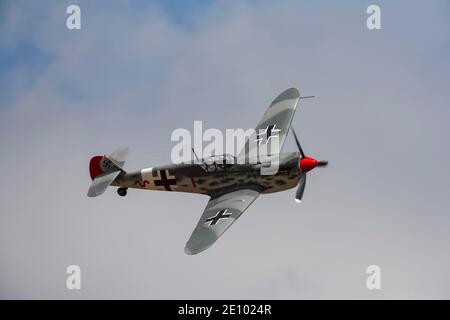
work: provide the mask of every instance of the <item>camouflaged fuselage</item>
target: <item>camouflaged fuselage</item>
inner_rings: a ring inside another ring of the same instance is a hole
[[[269,164],[265,163],[251,164],[226,164],[208,163],[198,161],[194,161],[190,163],[174,164],[149,168],[134,172],[124,173],[118,176],[112,184],[115,186],[140,189],[184,192],[205,194],[209,195],[219,193],[223,190],[236,189],[250,186],[259,189],[261,193],[269,193],[281,191],[296,187],[302,173],[298,166],[299,152],[279,154],[279,164],[278,169],[275,174],[267,175],[261,174],[261,167]]]

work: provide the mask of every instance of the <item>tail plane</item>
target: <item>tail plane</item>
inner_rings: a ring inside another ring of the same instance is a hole
[[[96,197],[104,193],[108,186],[124,171],[123,166],[125,162],[125,158],[128,152],[128,148],[122,148],[115,151],[111,154],[107,156],[94,156],[90,161],[89,168],[91,179],[93,180],[89,188],[87,195],[89,197]]]

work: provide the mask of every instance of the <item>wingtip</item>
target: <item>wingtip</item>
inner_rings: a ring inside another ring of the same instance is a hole
[[[201,252],[205,250],[207,248],[203,249],[195,250],[188,247],[185,247],[184,250],[185,254],[189,255],[193,256],[191,255],[196,255]]]
[[[297,99],[300,97],[300,94],[297,88],[293,87],[286,90],[281,93],[273,100],[272,105],[279,102],[286,100]]]
[[[184,249],[184,252],[188,255],[196,255],[204,251],[210,247],[211,245],[204,246],[200,247],[195,247],[195,245],[190,247],[189,247],[188,243]]]

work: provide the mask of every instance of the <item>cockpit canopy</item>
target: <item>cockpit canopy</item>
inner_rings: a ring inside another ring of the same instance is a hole
[[[203,160],[207,163],[210,164],[214,163],[219,164],[233,164],[236,162],[236,158],[233,156],[229,154],[225,154],[221,155],[218,155],[209,157]]]
[[[200,160],[195,161],[195,163],[197,163],[202,166],[203,169],[207,172],[212,172],[223,171],[230,167],[234,164],[236,163],[236,158],[233,156],[229,154],[222,154],[224,155],[219,155],[213,156]]]

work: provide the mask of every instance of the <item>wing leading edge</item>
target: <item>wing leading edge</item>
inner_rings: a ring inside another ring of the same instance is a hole
[[[234,190],[216,197],[211,197],[198,223],[185,247],[185,254],[194,255],[207,249],[231,226],[260,194],[256,189],[247,188],[247,189]]]

